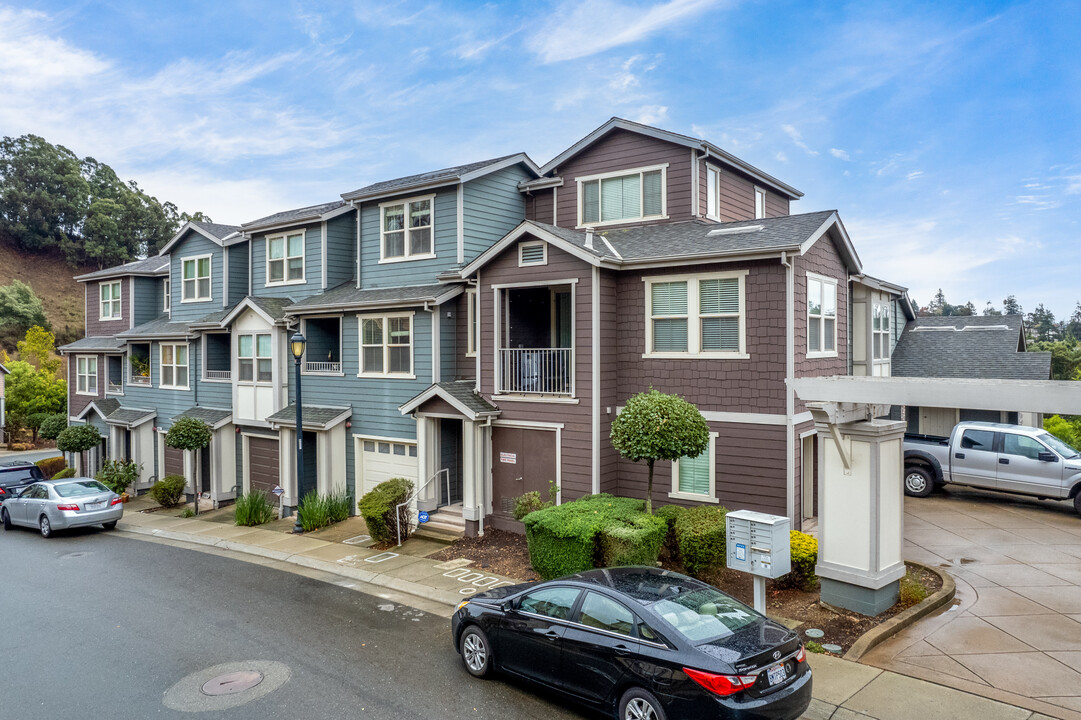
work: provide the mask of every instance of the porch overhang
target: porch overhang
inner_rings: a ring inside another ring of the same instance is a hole
[[[434,384],[398,408],[403,415],[422,414],[424,405],[434,400],[441,400],[470,421],[476,421],[498,416],[502,411],[474,392],[474,381],[454,381]]]
[[[189,417],[201,420],[207,424],[211,429],[215,431],[232,422],[232,413],[230,410],[210,407],[196,406],[188,409],[172,418],[174,422],[179,419]]]
[[[105,422],[110,425],[132,429],[152,420],[156,417],[156,411],[147,409],[129,408],[122,406],[105,418]]]
[[[101,417],[103,421],[107,421],[108,416],[120,408],[120,402],[114,398],[94,399],[74,418],[81,421],[87,418],[91,411],[95,412]]]
[[[302,429],[309,431],[326,431],[342,423],[352,416],[352,407],[332,407],[304,405],[302,409]],[[267,420],[273,429],[278,430],[282,428],[295,429],[296,423],[296,404],[291,404],[285,408],[269,416]]]

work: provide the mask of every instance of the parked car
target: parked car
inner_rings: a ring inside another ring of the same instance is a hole
[[[798,718],[811,701],[812,677],[799,636],[710,585],[680,574],[651,567],[625,567],[593,570],[547,582],[505,587],[482,593],[462,602],[452,617],[452,639],[468,673],[480,678],[498,669],[564,693],[582,703],[623,720],[714,717]]]
[[[1046,498],[1073,500],[1075,509],[1081,514],[1081,453],[1063,441],[1040,428],[985,422],[962,422],[955,427],[949,438],[921,435],[906,435],[904,442],[904,490],[907,495],[922,497],[929,495],[937,485],[956,484]]]
[[[0,508],[0,520],[5,530],[10,530],[16,525],[38,528],[43,537],[50,538],[54,531],[99,524],[107,530],[115,528],[123,513],[123,504],[119,496],[97,481],[89,478],[67,478],[37,482],[27,487],[17,496],[9,498]]]
[[[45,479],[42,471],[34,464],[26,461],[18,460],[0,464],[0,505],[5,500],[17,494],[26,486]]]

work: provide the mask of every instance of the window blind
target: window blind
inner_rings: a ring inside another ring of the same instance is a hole
[[[711,454],[708,448],[698,456],[693,458],[689,457],[680,458],[678,465],[679,470],[678,491],[681,493],[709,495],[710,460]]]
[[[662,191],[662,175],[661,171],[651,171],[643,175],[643,216],[655,216],[663,214]]]

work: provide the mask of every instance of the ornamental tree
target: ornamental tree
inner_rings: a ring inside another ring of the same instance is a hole
[[[631,398],[612,424],[610,437],[612,444],[621,455],[633,462],[646,461],[648,469],[646,512],[651,514],[654,465],[657,460],[673,461],[683,457],[697,457],[709,447],[709,431],[705,419],[695,406],[676,395],[662,393],[652,388]]]
[[[202,420],[190,417],[182,417],[175,421],[166,434],[165,439],[166,445],[180,450],[197,451],[208,447],[211,441],[212,433],[210,426]]]
[[[41,422],[38,431],[39,437],[48,440],[56,440],[60,434],[68,427],[68,420],[65,414],[60,413],[50,415]]]
[[[81,424],[68,427],[59,434],[56,439],[57,448],[64,452],[80,453],[80,466],[85,476],[87,468],[85,452],[101,444],[102,439],[97,429],[90,424]]]

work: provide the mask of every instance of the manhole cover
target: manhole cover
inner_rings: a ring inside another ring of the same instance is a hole
[[[202,685],[201,691],[208,696],[218,696],[234,694],[254,687],[263,681],[263,675],[255,671],[243,670],[228,673],[214,677]]]

